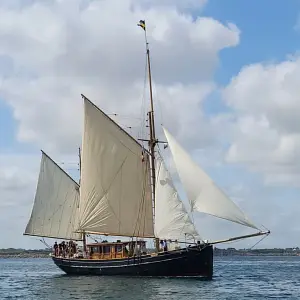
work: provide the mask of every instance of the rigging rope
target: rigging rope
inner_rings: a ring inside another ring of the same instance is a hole
[[[265,235],[257,242],[251,247],[247,250],[251,250],[257,245],[265,239],[268,235],[269,234]]]
[[[47,244],[44,238],[38,240],[43,243],[47,248],[52,249],[51,245],[50,247],[49,244]]]
[[[252,246],[249,248],[247,248],[247,250],[251,250],[264,240],[268,235],[269,234],[265,235],[260,239]],[[222,266],[227,266],[232,263],[232,259],[225,264]],[[236,242],[237,241],[230,241],[232,242],[228,242],[228,244]]]

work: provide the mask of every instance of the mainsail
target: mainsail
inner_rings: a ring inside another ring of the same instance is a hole
[[[81,235],[74,232],[78,226],[79,187],[77,183],[66,173],[48,156],[43,152],[40,166],[40,170],[37,188],[33,207],[30,219],[25,230],[24,235],[40,236],[43,237],[79,240],[81,239]]]
[[[249,227],[259,230],[259,228],[253,224],[237,205],[222,192],[205,172],[194,162],[190,156],[167,130],[163,128],[166,137],[181,181],[189,199],[191,206],[191,210],[205,213]]]
[[[201,239],[182,202],[174,185],[171,177],[162,158],[161,157],[157,159],[156,170],[157,174],[156,189],[155,221],[155,236],[161,239],[168,239],[181,241],[190,240],[199,240]]]
[[[121,236],[154,237],[152,204],[149,165],[149,157],[140,144],[91,102],[86,98],[84,98],[84,128],[82,148],[82,159],[80,197],[80,222],[79,231],[86,231],[84,232]]]

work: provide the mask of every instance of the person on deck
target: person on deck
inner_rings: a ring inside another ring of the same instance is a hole
[[[58,256],[62,256],[63,248],[62,243],[59,243],[58,248]]]
[[[70,241],[70,246],[69,244],[70,248],[70,256],[73,257],[74,256],[76,252],[76,248],[75,243],[74,241]]]
[[[164,243],[164,248],[163,249],[165,252],[168,251],[167,242],[165,238]]]
[[[58,256],[58,245],[56,241],[55,242],[53,247],[54,251],[54,255],[57,256]]]
[[[74,250],[74,244],[76,244],[72,241],[70,241],[69,244],[69,253],[70,257],[73,257],[75,253]]]
[[[128,246],[126,245],[124,248],[125,256],[128,256],[129,254]]]
[[[61,244],[62,251],[61,252],[61,256],[64,257],[66,256],[66,244],[64,240]]]
[[[164,249],[164,241],[162,240],[160,240],[160,250],[163,251]]]

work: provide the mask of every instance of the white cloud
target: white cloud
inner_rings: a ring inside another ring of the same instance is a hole
[[[300,162],[300,124],[299,120],[300,114],[300,108],[299,95],[300,89],[297,80],[300,74],[300,59],[296,57],[280,63],[266,64],[256,64],[244,67],[225,89],[223,95],[226,102],[232,109],[235,119],[233,123],[234,127],[232,135],[233,139],[227,154],[227,161],[232,162],[246,164],[252,170],[261,172],[265,175],[265,184],[274,184],[295,185],[299,186],[300,172],[299,166]]]
[[[143,31],[135,25],[139,19],[145,17],[148,21],[149,40],[152,51],[153,72],[158,96],[163,103],[168,97],[173,108],[163,111],[166,122],[177,117],[178,126],[183,126],[188,114],[193,112],[190,123],[196,120],[202,114],[200,104],[206,95],[213,89],[212,76],[218,60],[218,52],[224,48],[237,45],[239,41],[239,30],[232,24],[226,26],[211,18],[203,17],[193,21],[188,13],[181,13],[172,6],[151,5],[146,9],[135,1],[77,1],[57,1],[33,2],[19,10],[0,7],[0,54],[10,60],[10,76],[2,76],[1,95],[13,108],[15,119],[19,122],[18,133],[19,141],[32,142],[47,149],[69,152],[80,143],[82,112],[80,93],[84,93],[107,112],[129,115],[134,114],[140,117],[143,87],[145,59],[144,52]],[[202,128],[209,127],[201,123]],[[164,103],[167,108],[169,103]]]
[[[33,155],[24,155],[21,157],[17,155],[7,155],[0,155],[0,205],[1,216],[0,221],[1,234],[3,238],[4,243],[0,245],[0,247],[13,246],[18,248],[20,245],[20,240],[22,240],[22,244],[26,245],[26,239],[21,237],[26,225],[27,219],[29,218],[34,192],[34,188],[36,185],[36,176],[38,164]],[[30,248],[29,242],[27,244]]]

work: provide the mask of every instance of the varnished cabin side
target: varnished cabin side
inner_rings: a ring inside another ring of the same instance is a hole
[[[106,242],[89,244],[87,245],[88,253],[90,259],[105,260],[117,259],[121,259],[133,256],[135,254],[146,254],[146,241],[139,241],[121,242],[113,242],[112,243]]]

